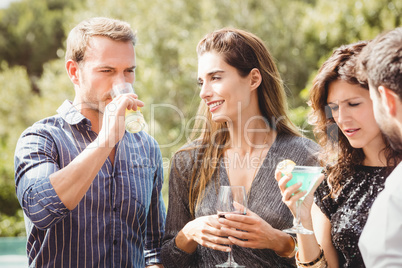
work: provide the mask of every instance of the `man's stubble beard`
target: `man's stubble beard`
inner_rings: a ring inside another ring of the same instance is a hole
[[[82,107],[86,109],[90,109],[100,114],[98,115],[102,117],[105,111],[106,107],[106,101],[100,100],[93,94],[91,90],[84,90],[83,98],[82,100],[83,102],[81,106]],[[87,81],[86,76],[84,71],[85,65],[81,65],[83,66],[80,66],[80,84],[84,86],[85,89],[87,84],[86,81]]]
[[[392,119],[387,117],[383,108],[383,107],[378,105],[377,110],[376,112],[375,110],[375,116],[377,123],[379,126],[381,130],[387,138],[392,148],[397,151],[402,152],[402,141],[401,132],[398,126],[397,125],[392,123]]]

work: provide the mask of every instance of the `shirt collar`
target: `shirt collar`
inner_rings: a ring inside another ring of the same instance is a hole
[[[86,121],[82,123],[89,123],[90,125],[90,122],[86,117],[82,115],[72,103],[71,101],[67,100],[65,100],[63,104],[57,109],[58,114],[69,124],[71,125],[75,125],[83,121]]]

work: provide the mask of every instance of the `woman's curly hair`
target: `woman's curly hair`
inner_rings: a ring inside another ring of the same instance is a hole
[[[313,81],[313,85],[310,94],[310,105],[313,111],[309,116],[309,121],[314,127],[314,134],[318,142],[323,149],[322,153],[320,157],[321,165],[326,167],[327,180],[331,190],[330,194],[332,198],[338,194],[341,189],[344,182],[344,178],[351,176],[354,171],[354,166],[362,164],[365,158],[365,154],[361,148],[353,148],[334,120],[331,110],[327,104],[328,90],[331,83],[337,80],[342,80],[352,84],[358,85],[368,90],[368,82],[358,80],[357,75],[357,66],[359,53],[369,43],[366,41],[361,41],[356,43],[342,46],[335,50],[331,56],[321,67],[317,75]],[[400,154],[392,149],[385,136],[382,136],[386,145],[384,150],[387,164],[390,168],[395,167],[401,158]]]

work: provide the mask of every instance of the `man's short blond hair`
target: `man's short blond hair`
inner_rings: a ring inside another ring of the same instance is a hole
[[[71,30],[68,36],[67,41],[67,46],[66,51],[65,60],[72,60],[78,63],[84,60],[85,51],[88,45],[90,38],[94,36],[104,36],[116,41],[131,42],[135,46],[137,40],[136,37],[136,33],[131,29],[130,25],[126,22],[114,19],[103,17],[96,17],[90,19],[84,20]]]

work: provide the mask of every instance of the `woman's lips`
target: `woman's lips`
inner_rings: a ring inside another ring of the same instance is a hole
[[[351,137],[355,135],[360,129],[361,128],[348,128],[350,129],[345,129],[344,132],[345,135],[349,137]]]
[[[216,101],[208,103],[208,106],[210,110],[210,112],[212,112],[218,109],[224,102],[225,101]]]

